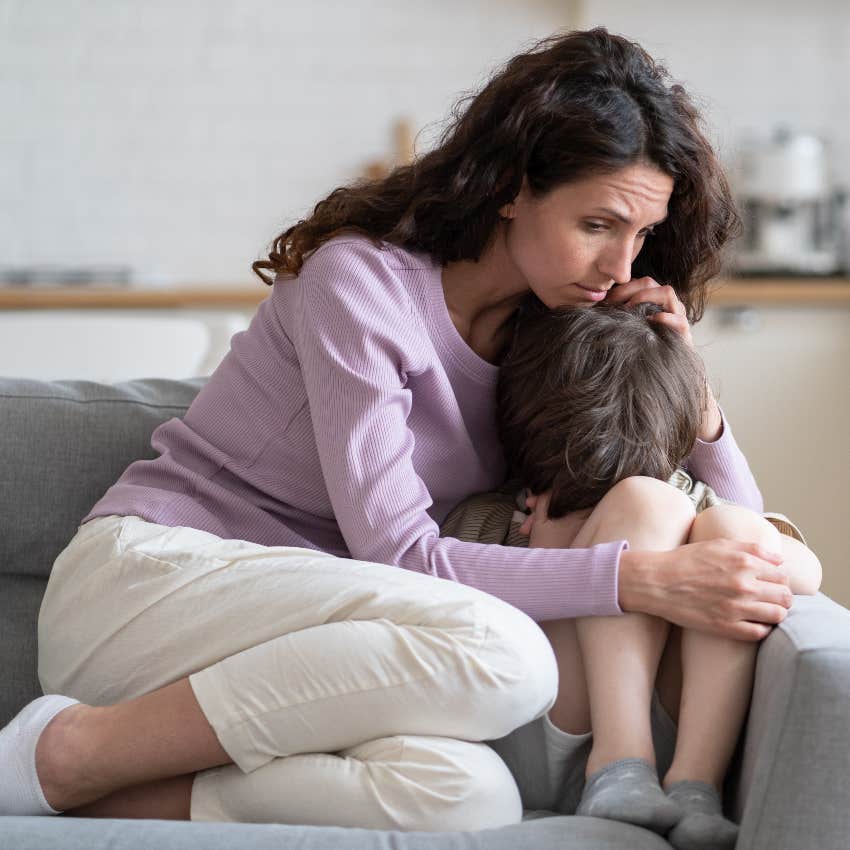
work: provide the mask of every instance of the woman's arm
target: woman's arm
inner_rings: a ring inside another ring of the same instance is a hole
[[[627,550],[621,553],[618,577],[618,598],[622,611],[647,613],[684,627],[741,640],[760,640],[767,636],[773,626],[782,620],[793,602],[788,577],[781,569],[782,554],[772,552],[759,544],[720,538],[685,545],[666,551]],[[574,512],[557,519],[548,518],[549,493],[529,496],[528,503],[531,513],[522,527],[523,534],[534,534],[535,545],[558,546],[575,539],[587,517],[588,511]],[[774,531],[774,527],[762,519]]]
[[[357,245],[327,243],[308,259],[298,279],[292,282],[286,310],[295,310],[286,325],[297,354],[307,394],[317,453],[334,516],[353,559],[389,564],[466,584],[507,601],[536,620],[622,613],[617,600],[617,578],[620,554],[629,544],[619,539],[581,550],[529,550],[439,537],[439,527],[427,511],[434,502],[414,463],[415,437],[407,422],[415,405],[407,376],[440,366],[424,355],[420,317],[412,311],[406,291],[380,254],[363,242]],[[447,437],[419,429],[418,439],[442,445]]]
[[[698,437],[693,449],[682,465],[693,477],[705,482],[722,498],[761,513],[764,509],[762,496],[745,457],[736,443],[727,419],[721,408],[715,403],[717,414],[720,418],[720,433],[716,440],[708,441]],[[704,421],[702,432],[707,434],[713,420]]]
[[[649,551],[629,550],[620,555],[619,598],[623,611],[639,611],[663,618],[679,626],[741,640],[761,640],[769,634],[773,626],[782,621],[793,602],[788,577],[778,568],[783,557],[757,544],[721,539],[689,543],[668,551]]]

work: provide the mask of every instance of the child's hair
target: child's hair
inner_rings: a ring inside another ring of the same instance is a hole
[[[600,303],[591,307],[549,309],[533,298],[520,311],[512,344],[501,365],[498,388],[499,432],[511,474],[533,492],[552,491],[548,512],[553,519],[571,511],[594,506],[615,483],[629,476],[640,475],[666,480],[689,454],[695,442],[706,401],[706,380],[702,360],[672,328],[647,318],[662,309],[654,304],[625,305]]]

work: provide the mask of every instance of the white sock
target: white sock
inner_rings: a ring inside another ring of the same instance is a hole
[[[53,717],[67,707],[80,701],[75,699],[57,694],[50,694],[32,701],[5,727],[0,732],[0,815],[50,815],[61,813],[50,806],[45,797],[38,779],[35,762],[36,745],[42,732]]]

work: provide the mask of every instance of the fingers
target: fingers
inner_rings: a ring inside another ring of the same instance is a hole
[[[548,507],[552,493],[548,491],[543,493],[539,494],[534,497],[534,502],[533,506],[530,506],[534,514],[544,519],[548,519]]]
[[[741,546],[748,552],[765,561],[778,565],[784,563],[784,555],[780,552],[775,552],[762,545],[755,543],[742,543]]]
[[[759,623],[755,623],[746,621],[739,621],[729,632],[729,636],[734,639],[753,642],[763,640],[771,632],[773,627]]]
[[[656,303],[670,313],[685,315],[685,309],[673,287],[669,285],[662,285],[650,277],[644,277],[614,287],[606,296],[606,300],[615,303],[628,303],[635,304],[645,302]]]
[[[660,288],[661,285],[649,277],[644,277],[632,280],[629,283],[616,285],[607,293],[606,300],[616,303],[624,303],[630,299],[636,293],[655,288]]]
[[[606,296],[606,301],[617,304],[635,304],[649,302],[659,305],[665,311],[649,316],[650,320],[669,326],[681,336],[692,349],[693,343],[690,327],[685,308],[673,287],[669,285],[662,285],[649,277],[643,277],[615,287]]]
[[[773,567],[758,574],[756,578],[761,581],[779,584],[790,588],[790,577],[779,568]]]
[[[746,605],[744,616],[751,621],[762,624],[779,624],[784,620],[788,613],[788,609],[783,605],[756,602]]]
[[[774,626],[762,623],[741,620],[725,624],[719,628],[715,623],[709,628],[703,629],[697,626],[687,625],[683,628],[693,628],[698,631],[704,631],[705,634],[716,635],[736,640],[753,642],[762,640],[773,630]]]
[[[690,324],[685,316],[663,311],[662,313],[657,313],[649,317],[649,321],[655,322],[669,326],[681,336],[682,336],[689,345],[693,347]]]

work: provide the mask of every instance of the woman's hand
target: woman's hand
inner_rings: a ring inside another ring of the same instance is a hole
[[[784,619],[793,602],[788,576],[781,570],[782,556],[756,544],[723,539],[717,539],[682,545],[670,551],[645,551],[627,550],[621,553],[619,579],[620,606],[625,611],[640,611],[660,617],[682,627],[744,641],[757,641],[766,637],[773,627]]]
[[[682,336],[689,346],[693,349],[693,340],[685,309],[672,286],[660,284],[650,277],[642,277],[625,284],[615,285],[606,296],[606,302],[618,304],[635,304],[649,302],[657,304],[665,310],[649,317],[649,321],[656,321],[669,326]]]
[[[605,300],[610,303],[633,304],[648,302],[658,304],[666,311],[654,314],[648,319],[667,325],[680,334],[690,348],[694,349],[693,340],[685,309],[672,286],[660,284],[650,277],[643,277],[624,284],[614,286],[609,292]],[[712,442],[719,438],[722,432],[722,417],[710,386],[706,386],[707,397],[698,437],[705,442]]]

